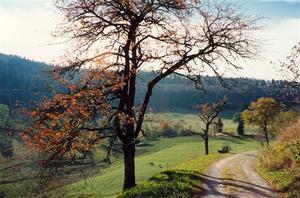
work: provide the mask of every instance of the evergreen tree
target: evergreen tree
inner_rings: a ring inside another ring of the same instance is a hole
[[[237,130],[237,134],[239,135],[244,135],[244,122],[241,118],[238,124]]]
[[[233,118],[233,122],[238,123],[241,121],[241,112],[236,112],[235,114],[234,112]]]
[[[218,119],[214,126],[214,134],[219,133],[223,133],[223,123],[221,118],[218,118]]]

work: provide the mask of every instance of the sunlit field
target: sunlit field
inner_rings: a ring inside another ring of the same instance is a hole
[[[141,141],[137,147],[136,170],[137,182],[145,181],[153,175],[169,168],[172,168],[180,164],[189,160],[195,159],[204,154],[204,147],[202,138],[199,136],[186,136],[188,137],[156,138],[145,137]],[[46,189],[45,195],[57,196],[74,195],[78,196],[83,195],[90,195],[98,197],[100,195],[112,195],[118,193],[122,189],[123,171],[123,161],[121,156],[114,156],[112,165],[106,168],[97,168],[90,170],[94,176],[86,178],[79,172],[75,173],[73,172],[64,179],[60,178],[56,182],[52,182],[50,188]],[[21,143],[14,141],[14,148],[16,151],[15,157],[10,160],[1,159],[0,172],[1,176],[4,180],[0,186],[9,197],[14,197],[26,194],[34,193],[29,190],[37,184],[31,180],[27,180],[22,177],[28,171],[24,167],[23,160],[25,149]],[[147,117],[155,117],[156,121],[147,122],[149,129],[160,130],[159,125],[160,122],[168,122],[172,126],[181,123],[185,129],[191,125],[193,131],[200,131],[203,125],[200,121],[197,115],[193,114],[165,113],[154,113]],[[211,153],[215,153],[225,144],[230,145],[233,153],[260,148],[261,146],[259,142],[249,138],[242,138],[223,136],[217,137],[211,136],[211,140],[209,148]],[[224,127],[224,131],[234,134],[237,124],[228,119],[223,119]],[[250,133],[255,129],[248,127],[245,131]],[[105,156],[97,151],[98,158]],[[80,181],[73,184],[68,184],[76,181]],[[154,163],[154,165],[149,164]]]

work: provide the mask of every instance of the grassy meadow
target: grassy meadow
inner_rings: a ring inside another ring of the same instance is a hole
[[[178,137],[166,138],[162,137],[156,138],[145,138],[137,145],[136,160],[136,179],[139,184],[143,183],[153,176],[161,172],[169,170],[179,166],[184,163],[185,167],[196,162],[203,163],[202,167],[206,167],[208,164],[204,163],[204,145],[201,136],[176,136]],[[86,178],[80,177],[80,172],[69,179],[59,180],[42,194],[46,197],[108,197],[117,195],[122,190],[123,176],[123,162],[122,158],[116,158],[110,166],[92,174],[87,173],[94,176]],[[6,193],[7,197],[18,197],[24,195],[31,195],[30,188],[36,185],[29,180],[25,180],[14,179],[14,174],[15,170],[8,167],[21,161],[22,152],[25,149],[19,144],[15,144],[18,149],[18,155],[20,158],[11,160],[6,162],[2,160],[0,172],[1,177],[6,176],[16,181],[7,183],[5,182],[0,183],[0,190]],[[161,113],[149,114],[148,116],[156,119],[147,122],[148,128],[153,131],[158,130],[161,122],[168,122],[175,130],[179,122],[182,128],[190,128],[194,131],[201,131],[202,124],[199,120],[197,115],[193,114]],[[260,143],[254,139],[248,138],[242,138],[227,136],[211,136],[210,139],[209,151],[217,157],[210,160],[211,163],[213,159],[217,159],[221,156],[217,154],[217,150],[221,148],[223,144],[229,145],[232,149],[232,153],[236,153],[249,150],[254,150],[260,148]],[[234,133],[236,128],[237,124],[228,119],[223,119],[224,127],[224,132]],[[246,127],[246,133],[253,133],[254,129]],[[201,172],[205,169],[201,167]],[[190,163],[191,159],[195,161]]]
[[[147,180],[155,174],[175,167],[182,163],[199,158],[200,156],[204,156],[204,151],[201,137],[195,136],[189,137],[164,138],[154,141],[146,142],[148,146],[144,147],[137,147],[137,152],[140,153],[136,158],[136,176],[138,183],[142,182]],[[123,171],[123,165],[121,161],[115,163],[101,174],[97,176],[67,186],[62,189],[58,189],[51,192],[49,195],[79,197],[88,197],[111,196],[118,193],[122,189]],[[233,148],[232,152],[240,152],[248,150],[255,150],[261,146],[258,142],[251,139],[241,139],[230,137],[212,137],[211,140],[210,147],[211,153],[216,154],[218,149],[220,149],[223,144],[228,144]],[[154,166],[149,164],[154,162]]]
[[[147,129],[147,127],[151,130],[158,128],[159,128],[159,123],[163,121],[168,123],[172,126],[177,125],[181,125],[188,130],[191,126],[191,130],[199,133],[204,125],[199,118],[197,114],[191,114],[169,113],[151,113],[146,116],[146,121],[144,125]],[[235,134],[236,134],[236,129],[238,124],[233,122],[232,119],[225,118],[221,118],[224,125],[224,127],[223,131],[228,133]],[[256,132],[257,128],[256,126],[245,126],[245,133],[248,134],[253,134]]]

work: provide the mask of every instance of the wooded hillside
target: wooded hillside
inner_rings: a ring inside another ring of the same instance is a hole
[[[221,82],[215,77],[203,76],[202,82],[204,91],[200,89],[197,90],[192,82],[179,76],[173,75],[160,82],[158,86],[154,89],[153,98],[150,104],[151,110],[157,111],[190,112],[194,104],[216,101],[227,94],[229,98],[229,109],[242,110],[249,102],[261,97],[272,97],[288,105],[293,105],[294,97],[300,94],[300,88],[296,84],[292,87],[287,85],[284,81],[271,81],[243,78],[225,78],[224,81],[227,87],[222,86]],[[0,54],[0,103],[8,105],[11,109],[15,108],[17,103],[27,106],[31,100],[35,101],[46,95],[50,95],[49,87],[52,81],[46,72],[52,67],[43,63],[36,62],[15,56]],[[142,72],[138,79],[137,88],[138,92],[136,102],[138,106],[141,101],[141,97],[145,91],[147,85],[143,83],[153,75],[149,72]]]

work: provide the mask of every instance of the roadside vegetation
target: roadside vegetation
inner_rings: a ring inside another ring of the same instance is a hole
[[[260,155],[257,162],[256,167],[258,172],[268,181],[269,181],[273,188],[283,193],[283,197],[300,197],[300,120],[295,124],[282,131],[278,137],[277,141],[270,147],[263,150]]]

